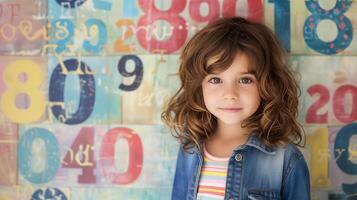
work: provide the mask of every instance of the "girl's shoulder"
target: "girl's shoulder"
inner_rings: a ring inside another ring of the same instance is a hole
[[[286,146],[280,147],[284,152],[284,156],[285,158],[290,160],[291,161],[297,160],[303,158],[303,154],[299,148],[294,144],[293,143],[289,143],[285,145]]]
[[[275,155],[280,157],[282,160],[283,158],[284,168],[289,168],[293,166],[299,160],[304,160],[304,156],[300,148],[296,145],[292,143],[288,143],[288,144],[281,146],[275,147],[273,151]]]
[[[276,146],[271,147],[262,142],[262,141],[256,134],[252,134],[248,139],[246,145],[249,146],[253,147],[268,155],[274,156],[279,156],[279,157],[283,155],[286,157],[293,157],[296,159],[297,159],[302,156],[302,154],[298,147],[294,144],[292,143],[288,143],[284,145]]]
[[[289,174],[294,170],[299,170],[304,169],[306,172],[307,168],[307,164],[305,160],[304,156],[300,148],[295,145],[296,144],[288,144],[283,147],[281,147],[284,152],[284,162],[283,166],[285,177]]]

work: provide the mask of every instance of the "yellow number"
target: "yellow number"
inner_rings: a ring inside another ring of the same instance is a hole
[[[3,74],[3,79],[7,88],[3,95],[1,99],[1,107],[4,113],[8,118],[14,122],[21,123],[25,123],[37,121],[41,117],[45,110],[45,98],[43,93],[39,89],[41,84],[44,79],[44,75],[42,71],[37,64],[29,60],[20,60],[14,62],[5,68]],[[30,106],[26,109],[22,109],[17,107],[15,101],[16,95],[23,93],[27,94],[30,98]],[[22,73],[26,74],[26,82],[21,82],[19,78]]]
[[[0,200],[10,200],[10,198],[5,196],[0,196]]]
[[[310,146],[311,150],[311,159],[310,163],[311,171],[311,183],[312,187],[320,187],[324,188],[329,186],[330,182],[328,176],[328,162],[330,157],[328,143],[328,129],[326,128],[319,128],[312,133],[310,133],[307,137],[307,145]]]

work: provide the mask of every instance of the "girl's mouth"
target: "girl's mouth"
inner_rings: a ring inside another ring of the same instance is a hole
[[[227,112],[237,112],[243,109],[241,108],[218,108],[221,110]]]

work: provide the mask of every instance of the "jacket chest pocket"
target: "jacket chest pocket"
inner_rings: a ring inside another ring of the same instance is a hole
[[[281,198],[279,193],[272,190],[248,190],[248,199],[251,200],[281,200]]]

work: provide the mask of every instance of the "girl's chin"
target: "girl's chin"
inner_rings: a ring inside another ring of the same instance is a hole
[[[241,121],[237,121],[225,120],[219,119],[219,122],[223,124],[223,125],[232,126],[236,126],[241,127]]]

